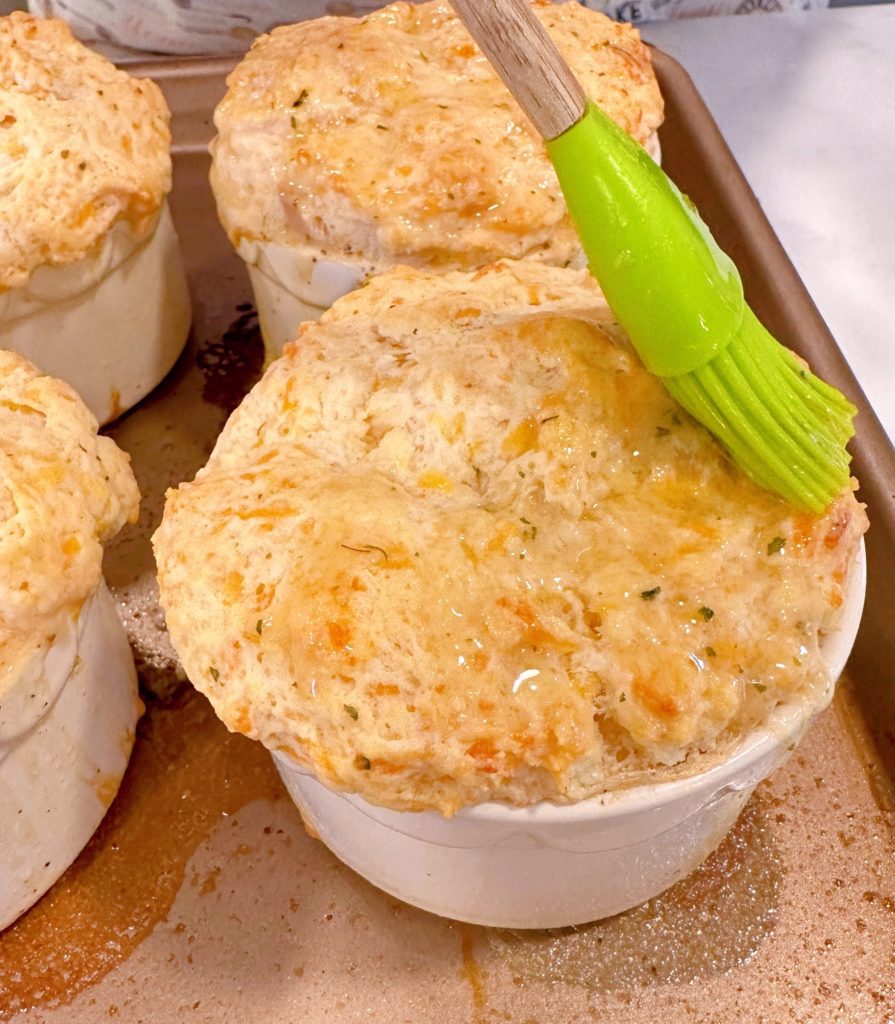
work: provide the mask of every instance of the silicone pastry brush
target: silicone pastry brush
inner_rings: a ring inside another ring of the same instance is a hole
[[[800,507],[821,513],[848,484],[850,458],[844,446],[853,433],[854,407],[842,394],[818,378],[769,334],[746,303],[739,273],[730,258],[720,249],[695,209],[641,147],[591,102],[525,0],[451,0],[458,15],[544,139],[594,276],[646,367],[662,379],[670,394],[726,447],[737,464],[759,484]]]

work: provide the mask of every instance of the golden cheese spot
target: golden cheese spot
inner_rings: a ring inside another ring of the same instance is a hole
[[[44,415],[39,409],[32,405],[18,401],[14,401],[6,398],[0,399],[0,407],[4,408],[13,412],[18,413],[38,415]]]
[[[235,714],[231,716],[230,721],[231,728],[236,732],[247,734],[251,731],[252,725],[252,721],[250,709],[247,705],[241,704],[235,710]]]
[[[497,605],[511,612],[521,623],[524,628],[520,633],[520,643],[527,647],[539,647],[545,644],[562,645],[558,637],[552,632],[544,627],[535,611],[527,601],[508,598],[498,598]]]
[[[483,672],[488,666],[490,659],[489,655],[483,650],[476,649],[466,656],[466,663],[472,669],[477,672]]]
[[[374,698],[384,696],[400,695],[400,689],[396,684],[379,683],[370,685],[366,688],[369,695]]]
[[[658,718],[666,721],[674,718],[679,712],[679,708],[674,699],[652,680],[635,679],[632,685],[632,690],[635,697],[651,714]]]
[[[232,604],[241,599],[244,580],[243,576],[240,572],[233,570],[228,573],[224,581],[223,588],[223,599],[226,604]]]
[[[496,762],[500,753],[492,740],[483,738],[478,740],[468,747],[466,751],[467,756],[476,761],[478,770],[488,773],[494,773],[500,770]]]
[[[95,206],[91,201],[82,205],[73,218],[73,224],[76,229],[82,227],[94,217],[97,211]]]
[[[81,542],[77,536],[70,536],[63,542],[61,546],[63,554],[70,556],[78,554],[82,548]]]
[[[435,470],[428,470],[421,474],[418,480],[418,484],[421,488],[434,489],[449,493],[454,490],[454,485],[452,481],[442,473]]]
[[[330,648],[335,651],[344,649],[350,644],[351,638],[351,629],[348,623],[343,620],[334,620],[326,622],[325,626]]]
[[[527,417],[519,423],[505,436],[502,447],[504,452],[513,457],[518,457],[533,449],[537,446],[539,434],[539,422],[532,417]]]
[[[479,558],[474,548],[466,539],[461,537],[458,541],[460,547],[467,559],[473,567],[479,565]]]

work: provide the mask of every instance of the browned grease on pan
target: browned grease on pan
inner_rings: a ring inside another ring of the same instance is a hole
[[[458,923],[461,942],[461,976],[469,986],[473,1005],[473,1024],[480,1024],[486,1019],[485,1006],[485,997],[481,970],[475,956],[475,936],[478,929],[468,924]]]
[[[118,796],[98,831],[75,863],[39,903],[0,936],[0,1020],[8,1020],[24,1009],[64,1004],[125,960],[167,915],[183,882],[186,865],[193,852],[222,818],[258,798],[276,800],[284,794],[267,752],[258,744],[228,733],[215,717],[206,700],[189,687],[172,702],[152,706],[138,727],[137,744]]]
[[[196,363],[205,378],[202,395],[204,401],[222,409],[228,414],[234,410],[261,375],[264,361],[264,348],[259,326],[257,313],[250,303],[244,303],[237,307],[238,315],[222,334],[221,339],[206,342],[196,354]]]
[[[748,961],[775,927],[783,870],[767,824],[768,807],[760,788],[718,849],[695,871],[661,895],[624,914],[575,928],[535,932],[505,930],[488,932],[489,954],[499,956],[522,985],[525,981],[564,982],[597,991],[629,989],[657,983],[687,983],[728,970]]]
[[[870,792],[879,810],[884,813],[892,813],[895,809],[895,734],[892,727],[892,719],[884,707],[861,707],[859,696],[866,700],[869,696],[865,688],[860,694],[853,680],[844,675],[840,681],[833,700],[833,706],[846,734],[852,742],[855,755],[865,774]],[[883,699],[892,700],[887,694]]]

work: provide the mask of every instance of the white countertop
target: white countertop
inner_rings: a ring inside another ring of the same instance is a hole
[[[678,60],[687,70],[705,100],[773,226],[891,438],[895,439],[895,138],[895,4],[798,13],[709,18],[643,25],[643,36]]]

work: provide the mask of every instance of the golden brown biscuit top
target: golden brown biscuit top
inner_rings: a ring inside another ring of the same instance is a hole
[[[0,597],[0,692],[16,679],[12,668],[31,652],[52,642],[58,614],[74,611],[101,581],[102,543],[116,534],[125,522],[136,520],[139,496],[128,458],[111,439],[97,435],[97,422],[72,388],[57,379],[43,375],[22,357],[0,349]]]
[[[360,19],[330,17],[280,28],[258,40],[228,80],[229,91],[217,109],[212,180],[222,220],[235,245],[243,238],[302,246],[381,269],[396,262],[471,268],[501,257],[533,256],[558,265],[582,261],[580,247],[542,142],[445,1],[421,4],[397,3]],[[536,0],[533,7],[593,99],[641,144],[651,139],[662,119],[663,105],[648,53],[636,30],[572,2],[555,5]]]
[[[138,237],[148,229],[171,184],[169,114],[161,93],[152,81],[135,79],[77,41],[63,21],[37,19],[18,11],[0,19],[0,289],[21,286],[38,266],[70,263],[88,254],[116,221],[127,220]]]
[[[438,276],[404,268],[388,272],[336,303],[320,322],[309,323],[234,414],[197,480],[171,492],[155,543],[168,626],[189,678],[207,695],[226,724],[284,752],[330,785],[394,808],[453,810],[494,797],[517,803],[577,800],[630,783],[705,766],[785,700],[822,702],[830,682],[818,641],[835,620],[866,517],[850,490],[822,517],[800,514],[747,479],[614,334],[603,298],[588,274],[530,262]]]

